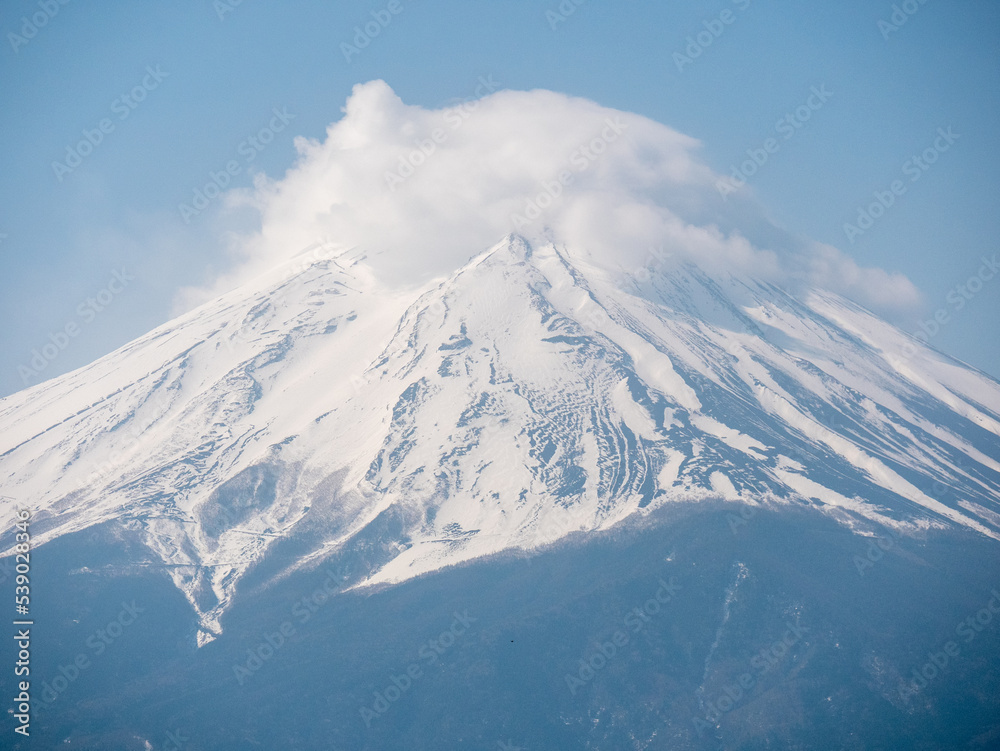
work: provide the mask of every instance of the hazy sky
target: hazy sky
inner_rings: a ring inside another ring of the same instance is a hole
[[[677,131],[695,163],[747,183],[725,205],[751,203],[788,232],[838,249],[859,266],[903,273],[923,295],[922,319],[944,311],[931,345],[1000,376],[1000,275],[990,271],[1000,224],[996,175],[1000,166],[1000,7],[992,2],[877,2],[780,5],[759,0],[661,3],[559,2],[284,2],[205,0],[159,4],[10,2],[0,18],[3,170],[0,174],[0,287],[5,325],[0,330],[0,395],[25,386],[17,369],[53,339],[66,345],[28,385],[85,364],[171,317],[181,288],[207,286],[230,270],[233,242],[260,227],[259,200],[236,210],[222,197],[196,203],[194,191],[214,182],[247,189],[258,179],[257,199],[273,185],[309,185],[284,176],[310,142],[322,143],[357,84],[382,79],[406,105],[419,106],[420,118],[498,89],[549,89],[643,116]],[[857,211],[879,201],[889,205],[869,224]],[[893,320],[915,332],[920,318],[902,316]],[[467,129],[471,148],[488,130]]]

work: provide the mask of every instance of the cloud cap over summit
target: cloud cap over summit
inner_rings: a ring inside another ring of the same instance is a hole
[[[383,80],[355,85],[339,120],[328,127],[325,141],[297,138],[298,162],[279,180],[259,175],[253,189],[230,192],[230,205],[252,205],[261,215],[261,231],[239,242],[238,267],[209,290],[187,291],[195,299],[223,291],[270,267],[321,238],[364,249],[385,281],[405,282],[450,273],[469,258],[469,248],[485,248],[511,232],[574,246],[600,265],[631,271],[664,258],[694,262],[711,273],[747,274],[793,288],[804,285],[829,289],[890,314],[916,305],[920,294],[905,276],[860,266],[834,247],[795,237],[773,225],[747,194],[723,197],[716,187],[719,176],[698,159],[699,141],[643,116],[603,107],[589,100],[548,91],[500,91],[435,109],[405,104]],[[489,78],[479,91],[497,86]]]

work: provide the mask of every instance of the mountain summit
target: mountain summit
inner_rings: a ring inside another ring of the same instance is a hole
[[[356,250],[298,259],[178,318],[86,367],[0,400],[0,477],[18,505],[34,509],[36,545],[105,522],[142,543],[149,554],[143,565],[164,567],[201,617],[200,644],[220,634],[220,618],[249,574],[259,584],[336,559],[355,572],[353,584],[390,583],[504,550],[530,550],[576,533],[605,529],[673,503],[715,499],[770,506],[807,505],[868,536],[876,524],[908,535],[954,524],[1000,540],[1000,383],[922,345],[842,296],[814,289],[793,295],[765,282],[671,262],[667,251],[651,253],[647,265],[631,273],[599,266],[572,248],[509,236],[444,279],[414,290],[384,287]]]

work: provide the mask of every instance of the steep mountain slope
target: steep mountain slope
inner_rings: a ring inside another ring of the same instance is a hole
[[[242,578],[252,571],[260,582],[338,557],[362,569],[355,582],[393,582],[507,548],[534,548],[578,530],[599,530],[673,502],[722,497],[751,504],[808,504],[866,535],[875,523],[914,533],[932,526],[961,525],[1000,540],[1000,383],[928,349],[916,347],[907,336],[846,300],[818,290],[796,297],[757,280],[709,276],[694,266],[657,264],[632,275],[591,265],[579,251],[508,238],[444,280],[423,289],[389,290],[378,283],[357,253],[339,252],[292,263],[162,327],[89,366],[0,401],[0,473],[7,496],[34,510],[38,544],[110,520],[143,539],[153,566],[165,566],[201,617],[201,644],[213,638]]]

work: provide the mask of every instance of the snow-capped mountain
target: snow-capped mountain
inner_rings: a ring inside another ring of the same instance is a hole
[[[934,526],[960,525],[1000,540],[1000,383],[926,347],[848,300],[816,289],[794,296],[762,281],[704,272],[691,264],[668,264],[654,253],[648,267],[632,273],[597,266],[571,247],[535,245],[512,235],[447,278],[418,289],[385,288],[356,251],[333,251],[298,259],[169,323],[90,365],[0,401],[0,471],[6,496],[33,510],[36,544],[107,521],[140,538],[149,549],[149,564],[165,566],[201,617],[201,644],[218,635],[221,617],[246,572],[272,558],[270,577],[364,548],[366,567],[359,582],[396,582],[458,562],[509,549],[532,549],[578,531],[604,529],[667,504],[718,498],[761,504],[808,504],[866,535],[876,523],[912,533]],[[272,556],[282,540],[299,544],[295,557]]]

